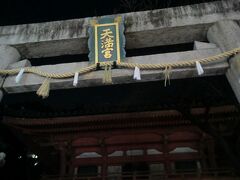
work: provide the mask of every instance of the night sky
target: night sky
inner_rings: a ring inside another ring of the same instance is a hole
[[[216,0],[89,0],[85,1],[81,0],[33,0],[6,0],[1,2],[0,15],[0,25],[7,25],[20,24],[51,21],[76,18],[98,16],[103,15],[120,13],[134,11],[138,11],[142,10],[163,8],[203,2],[214,1]]]

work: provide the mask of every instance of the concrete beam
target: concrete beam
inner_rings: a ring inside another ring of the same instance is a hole
[[[194,50],[205,49],[213,48],[217,48],[217,45],[212,43],[208,43],[204,42],[194,41],[194,49],[193,47]]]
[[[176,62],[184,60],[190,60],[196,58],[202,58],[215,55],[221,53],[220,49],[216,48],[215,49],[211,48],[212,49],[205,49],[199,50],[174,53],[160,54],[144,56],[130,57],[126,59],[126,62],[135,63],[153,63],[151,64]],[[142,81],[137,81],[133,80],[133,70],[125,69],[112,69],[113,84],[122,84],[140,82],[152,81],[163,80],[164,76],[163,71],[157,70],[146,71],[146,70],[141,71]],[[33,91],[37,90],[44,80],[44,78],[37,76],[33,74],[25,74],[19,84],[15,84],[15,76],[11,76],[7,77],[4,83],[4,88],[6,92],[11,93],[16,93]],[[39,66],[38,68],[44,71],[48,72],[52,72],[61,73],[66,72],[73,71],[77,68],[84,67],[88,66],[88,62],[80,62],[78,63],[74,63],[51,65]],[[78,87],[82,87],[99,86],[103,85],[102,83],[103,71],[95,71],[90,73],[79,76],[79,80]],[[228,69],[228,64],[223,58],[219,63],[215,63],[204,66],[205,73],[204,76],[216,75],[225,74],[227,67]],[[171,76],[171,79],[187,78],[194,77],[198,77],[195,67],[188,67],[190,68],[178,69],[173,69]],[[62,89],[73,88],[73,78],[66,79],[51,79],[51,89]],[[162,86],[164,86],[164,82],[162,82]]]
[[[126,48],[129,49],[149,47],[174,44],[186,43],[196,41],[205,41],[208,28],[214,23],[220,20],[227,19],[240,20],[240,0],[223,0],[214,2],[191,5],[150,11],[137,12],[122,14],[125,19]],[[8,26],[0,27],[0,44],[7,44],[16,47],[24,58],[31,58],[55,56],[66,54],[77,54],[88,53],[87,43],[88,35],[87,30],[90,24],[90,18],[86,18],[80,19],[59,21],[43,23]]]
[[[239,25],[235,22],[230,20],[223,20],[225,21],[220,21],[213,25],[209,30],[207,34],[208,40],[213,43],[217,44],[222,50],[222,51],[226,51],[235,48],[239,48],[240,46],[240,29]],[[238,54],[229,60],[230,67],[227,72],[226,75],[231,86],[240,104],[240,55]]]

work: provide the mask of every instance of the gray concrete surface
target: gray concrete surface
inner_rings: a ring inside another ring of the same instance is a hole
[[[122,14],[125,19],[126,48],[129,49],[166,45],[173,44],[186,43],[196,41],[205,41],[208,28],[214,23],[220,20],[227,19],[240,20],[240,0],[224,0],[213,2],[156,10],[150,11],[137,12]],[[86,18],[82,19],[78,19],[50,22],[43,23],[6,26],[0,27],[0,44],[6,44],[11,45],[17,48],[21,54],[23,58],[31,58],[55,56],[66,54],[77,54],[88,53],[87,42],[88,35],[87,30],[90,24],[90,18]]]
[[[130,57],[126,59],[126,62],[135,63],[150,63],[154,64],[161,63],[168,63],[194,59],[197,58],[202,58],[218,54],[222,51],[218,48],[212,49],[205,49],[190,51],[171,53],[150,55],[144,56]],[[163,80],[164,76],[163,71],[157,70],[150,70],[152,71],[142,70],[141,75],[142,81],[137,81],[133,80],[133,70],[125,69],[115,69],[112,71],[113,83],[116,84],[124,84],[128,83],[141,82]],[[44,78],[37,76],[33,74],[25,74],[20,83],[16,84],[15,81],[15,76],[7,77],[4,83],[4,88],[6,92],[11,93],[17,93],[33,91],[37,90],[44,80]],[[102,70],[100,71],[96,71],[82,75],[81,74],[79,78],[78,87],[84,87],[99,86],[103,85],[102,83],[102,79],[104,71]],[[84,67],[88,66],[88,62],[80,62],[78,63],[72,63],[52,65],[39,66],[38,68],[47,72],[64,73],[62,72],[74,71],[78,68]],[[221,74],[225,74],[228,64],[223,58],[219,63],[213,63],[206,66],[203,66],[205,71],[204,76],[217,75]],[[179,69],[173,69],[171,76],[171,79],[188,78],[198,76],[195,66],[187,68]],[[73,78],[69,78],[65,79],[51,79],[51,89],[62,89],[73,88]],[[164,81],[158,83],[160,86],[164,86]]]
[[[212,43],[208,43],[204,42],[194,41],[194,49],[193,47],[194,50],[205,49],[213,48],[217,48],[217,45]]]
[[[3,93],[0,89],[0,103],[3,97]]]
[[[211,27],[210,27],[208,32],[207,35],[209,41],[218,45],[222,50],[222,51],[226,51],[235,48],[239,48],[240,46],[240,29],[239,25],[235,22],[230,20],[223,20],[225,21],[220,21],[216,23]],[[227,72],[226,75],[231,86],[240,104],[240,53],[229,60],[230,67]]]
[[[0,45],[0,68],[3,69],[7,68],[9,64],[13,63],[19,60],[20,60],[21,57],[18,51],[14,48],[10,46],[2,45]]]
[[[8,68],[9,64],[13,63],[19,60],[21,57],[17,50],[14,48],[10,46],[2,45],[0,45],[0,69],[4,69]],[[2,93],[1,88],[3,84],[4,78],[3,79],[0,75],[0,102],[1,102],[3,95],[3,91]]]
[[[8,69],[12,69],[26,67],[31,67],[31,62],[27,59],[25,59],[11,64],[8,66]]]
[[[217,44],[223,51],[227,51],[232,49],[240,47],[240,28],[237,22],[230,20],[221,20],[223,21],[219,21],[209,28],[209,29],[207,33],[207,37],[210,43],[211,42]],[[240,14],[239,15],[240,17]]]

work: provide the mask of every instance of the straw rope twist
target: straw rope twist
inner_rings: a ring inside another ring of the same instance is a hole
[[[163,70],[167,67],[175,68],[179,68],[195,66],[196,61],[197,61],[202,64],[206,64],[218,61],[220,59],[228,57],[236,54],[240,52],[240,48],[237,48],[232,50],[224,52],[220,54],[212,56],[206,58],[198,59],[187,60],[173,63],[169,63],[151,64],[128,63],[123,62],[117,63],[117,67],[122,68],[134,69],[136,66],[141,69],[146,70],[156,70],[160,69]],[[63,73],[52,73],[46,72],[41,70],[36,67],[24,67],[25,73],[30,73],[38,75],[43,77],[55,79],[61,79],[74,77],[74,75],[77,71],[79,74],[83,74],[96,70],[97,66],[98,65],[94,64],[87,67],[82,68],[76,71],[67,72]],[[18,69],[1,70],[0,68],[0,75],[15,75],[19,73],[20,69],[21,68],[16,68]],[[106,66],[112,66],[114,62],[102,62],[101,61],[100,66],[102,68]]]

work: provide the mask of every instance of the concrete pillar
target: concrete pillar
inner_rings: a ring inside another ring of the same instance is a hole
[[[0,102],[1,102],[3,95],[3,93],[0,89]]]
[[[238,24],[234,21],[230,20],[224,20],[216,23],[211,27],[209,29],[207,35],[209,42],[214,43],[218,45],[222,51],[227,51],[235,48],[239,48],[240,46],[240,28]],[[238,54],[231,58],[229,62],[230,62],[230,67],[227,72],[226,75],[231,86],[237,98],[239,103],[240,103],[240,54]]]
[[[0,69],[5,69],[11,64],[19,60],[20,60],[21,57],[18,51],[14,48],[10,46],[6,45],[0,45]],[[0,77],[0,88],[2,87],[3,79],[4,78]],[[2,91],[0,89],[0,102],[1,102],[3,95]]]

